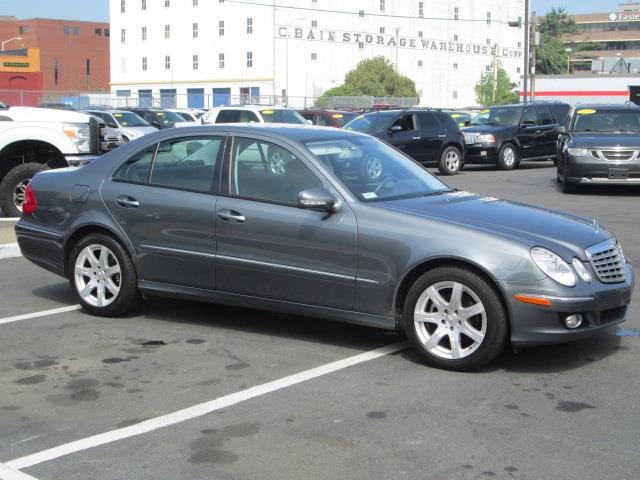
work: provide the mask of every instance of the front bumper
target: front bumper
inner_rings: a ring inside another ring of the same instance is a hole
[[[626,281],[607,285],[594,280],[591,284],[574,287],[569,295],[566,288],[560,294],[554,294],[552,289],[558,290],[549,279],[532,284],[520,284],[516,282],[502,282],[501,286],[507,295],[511,322],[511,343],[518,346],[563,343],[588,337],[601,330],[625,321],[634,285],[634,274],[631,265],[626,264]],[[551,300],[551,306],[535,305],[518,301],[513,297],[517,294],[539,296]],[[563,319],[572,314],[581,314],[584,320],[578,328],[570,329],[564,325]]]
[[[625,184],[640,185],[640,160],[626,161],[609,161],[598,159],[592,157],[572,156],[568,156],[565,166],[565,177],[570,183],[621,185]]]
[[[100,157],[96,155],[86,154],[88,155],[65,155],[65,159],[70,167],[75,167],[85,165],[91,162]]]
[[[498,157],[497,147],[493,144],[473,144],[471,145],[466,145],[464,157],[467,164],[493,164],[497,163]]]

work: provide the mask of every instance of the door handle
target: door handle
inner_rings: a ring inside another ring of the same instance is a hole
[[[240,213],[232,210],[224,209],[225,210],[220,210],[217,214],[220,219],[229,222],[242,223],[246,220],[244,216]]]
[[[121,206],[127,208],[136,208],[140,206],[140,203],[134,198],[127,196],[120,196],[116,198],[116,203]]]
[[[412,139],[414,140],[418,140],[422,138],[419,136],[413,136]]]
[[[445,134],[440,134],[439,133],[438,138],[446,138],[447,135]]]

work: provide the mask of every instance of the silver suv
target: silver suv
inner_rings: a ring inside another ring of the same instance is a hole
[[[225,123],[277,123],[300,124],[305,124],[309,123],[296,111],[290,108],[278,106],[252,105],[240,105],[232,106],[216,107],[210,110],[200,118],[203,124]]]
[[[121,143],[125,143],[143,136],[143,135],[157,131],[157,128],[150,125],[140,116],[133,112],[124,110],[85,110],[84,112],[101,118],[106,123],[107,137],[117,137]]]

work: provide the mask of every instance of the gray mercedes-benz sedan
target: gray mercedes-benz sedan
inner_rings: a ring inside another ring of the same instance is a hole
[[[41,267],[68,278],[80,304],[89,314],[117,316],[138,306],[142,293],[188,298],[274,310],[403,331],[427,364],[455,370],[471,370],[493,360],[507,344],[520,345],[553,343],[579,339],[625,320],[633,286],[633,273],[617,240],[597,223],[567,214],[452,189],[401,152],[365,134],[306,125],[220,125],[158,131],[125,145],[84,167],[39,172],[28,187],[22,216],[15,228],[22,255]],[[381,170],[375,181],[361,172],[374,167]]]

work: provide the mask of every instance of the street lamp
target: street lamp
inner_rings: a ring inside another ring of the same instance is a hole
[[[570,61],[572,49],[570,48],[565,48],[565,52],[567,53],[567,75],[571,74],[570,73]]]
[[[22,37],[14,37],[7,40],[1,42],[1,45],[0,50],[3,51],[5,50],[5,44],[11,41],[16,40],[22,40]]]

